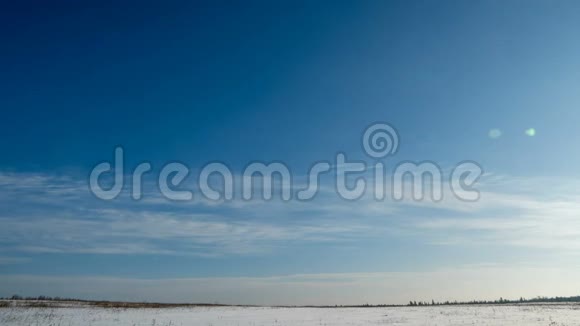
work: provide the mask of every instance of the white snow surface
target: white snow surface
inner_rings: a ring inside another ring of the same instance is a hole
[[[150,326],[176,326],[183,325],[206,326],[302,326],[311,325],[346,326],[369,325],[427,325],[431,326],[444,325],[500,325],[504,326],[519,325],[531,326],[538,325],[547,326],[580,325],[580,304],[542,304],[463,306],[390,307],[386,308],[297,308],[253,307],[197,307],[175,308],[101,308],[79,303],[68,303],[54,307],[26,307],[14,304],[9,307],[0,308],[0,325],[5,326],[27,325],[44,326],[110,326],[114,325],[131,326],[145,325]]]

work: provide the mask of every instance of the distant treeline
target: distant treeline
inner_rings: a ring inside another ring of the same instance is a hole
[[[43,301],[63,302],[75,302],[86,303],[93,306],[105,308],[156,308],[179,307],[198,307],[227,306],[240,306],[238,305],[227,305],[216,303],[167,303],[145,302],[127,302],[117,301],[97,300],[93,300],[69,298],[42,296],[33,297],[28,296],[13,295],[13,296],[4,298],[0,297],[0,300],[4,300],[4,303],[8,300],[17,301],[27,301],[31,306],[38,307],[42,307],[47,303],[43,303]],[[0,307],[5,306],[0,304]]]
[[[573,296],[571,297],[538,297],[530,299],[521,298],[517,300],[510,300],[502,298],[495,300],[452,301],[439,302],[434,300],[429,301],[411,301],[405,306],[432,306],[455,305],[488,305],[509,304],[532,303],[580,303],[580,296]],[[12,297],[0,298],[0,300],[14,300],[37,301],[63,301],[86,302],[105,307],[115,307],[119,306],[128,307],[138,307],[149,306],[153,307],[172,306],[229,306],[216,303],[211,304],[205,303],[190,304],[138,303],[120,302],[104,301],[86,300],[70,298],[52,297],[48,296],[26,297],[18,295],[13,295]],[[329,308],[348,307],[399,307],[404,305],[383,304],[379,305],[363,304],[365,305],[344,305],[322,306],[306,306],[309,307]]]
[[[18,295],[12,295],[14,296],[4,298],[0,298],[0,300],[16,300],[37,301],[78,301],[80,302],[85,301],[89,301],[87,300],[82,300],[71,298],[52,297],[48,296],[26,297]]]
[[[497,304],[506,304],[529,303],[580,303],[580,296],[574,296],[570,297],[538,297],[530,299],[526,299],[522,297],[517,300],[510,300],[502,298],[495,300],[484,300],[462,301],[451,301],[439,302],[432,300],[431,302],[419,301],[410,301],[406,306],[421,306],[444,305],[474,305]]]

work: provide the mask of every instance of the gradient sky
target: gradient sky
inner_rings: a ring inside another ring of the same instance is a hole
[[[576,1],[256,1],[245,3],[175,1],[160,5],[142,1],[133,3],[83,2],[3,4],[0,10],[0,150],[0,295],[50,295],[129,300],[285,304],[404,303],[412,300],[486,298],[578,294],[580,266],[580,156],[574,147],[580,140],[580,42],[580,4]],[[469,204],[447,196],[441,203],[362,199],[355,202],[344,201],[327,190],[310,202],[289,201],[173,202],[159,197],[152,172],[142,201],[132,201],[128,190],[113,202],[96,199],[88,190],[88,174],[97,163],[112,159],[115,146],[124,146],[127,168],[148,160],[157,172],[167,162],[180,161],[195,171],[211,160],[224,162],[239,176],[250,161],[284,161],[300,181],[314,162],[333,159],[340,150],[353,159],[370,160],[361,149],[362,131],[377,120],[396,126],[401,139],[400,152],[384,161],[390,172],[397,162],[432,160],[448,171],[461,160],[476,160],[486,171],[478,184],[482,199]]]

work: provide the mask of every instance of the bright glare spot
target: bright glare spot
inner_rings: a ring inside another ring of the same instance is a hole
[[[537,131],[533,128],[528,128],[530,129],[525,130],[525,134],[528,136],[532,137],[535,136],[536,132]]]
[[[491,129],[488,134],[489,137],[493,139],[495,139],[499,138],[502,134],[501,130],[497,129]]]

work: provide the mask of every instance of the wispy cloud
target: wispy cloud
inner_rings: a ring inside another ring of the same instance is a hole
[[[19,264],[24,263],[29,261],[29,259],[27,258],[20,257],[0,256],[0,265],[6,265]]]
[[[3,252],[32,252],[122,254],[188,254],[208,256],[270,253],[281,247],[307,243],[354,243],[358,240],[373,237],[413,237],[416,242],[454,245],[459,244],[502,244],[517,247],[539,248],[572,251],[580,250],[579,194],[573,184],[580,185],[579,181],[543,178],[510,178],[505,176],[487,175],[481,182],[481,199],[477,202],[464,202],[450,195],[440,202],[406,200],[399,202],[373,200],[372,194],[356,202],[342,200],[333,194],[333,187],[325,184],[320,194],[312,201],[289,201],[236,200],[225,202],[198,201],[194,204],[173,202],[154,196],[153,192],[140,201],[133,201],[128,195],[114,201],[101,201],[92,196],[82,178],[25,173],[0,173],[0,202],[4,208],[0,214],[2,245]]]
[[[92,211],[91,215],[77,216],[70,218],[56,217],[14,218],[0,218],[0,223],[3,227],[0,233],[5,242],[12,243],[12,249],[31,252],[97,253],[106,254],[126,253],[143,254],[187,254],[202,255],[243,254],[269,251],[273,246],[295,242],[329,242],[341,240],[363,233],[365,227],[352,225],[346,226],[307,224],[278,224],[259,222],[242,222],[225,221],[222,216],[168,213],[145,211],[136,212],[114,210]]]
[[[481,200],[468,212],[450,215],[436,214],[426,218],[413,221],[410,227],[422,229],[424,235],[439,243],[462,244],[499,244],[522,247],[549,249],[579,252],[580,248],[580,198],[578,190],[573,184],[580,186],[580,182],[571,179],[563,180],[559,179],[549,180],[545,178],[516,178],[512,180],[503,176],[502,181],[489,186],[489,190],[482,192]],[[518,183],[523,183],[523,190],[518,190]]]

